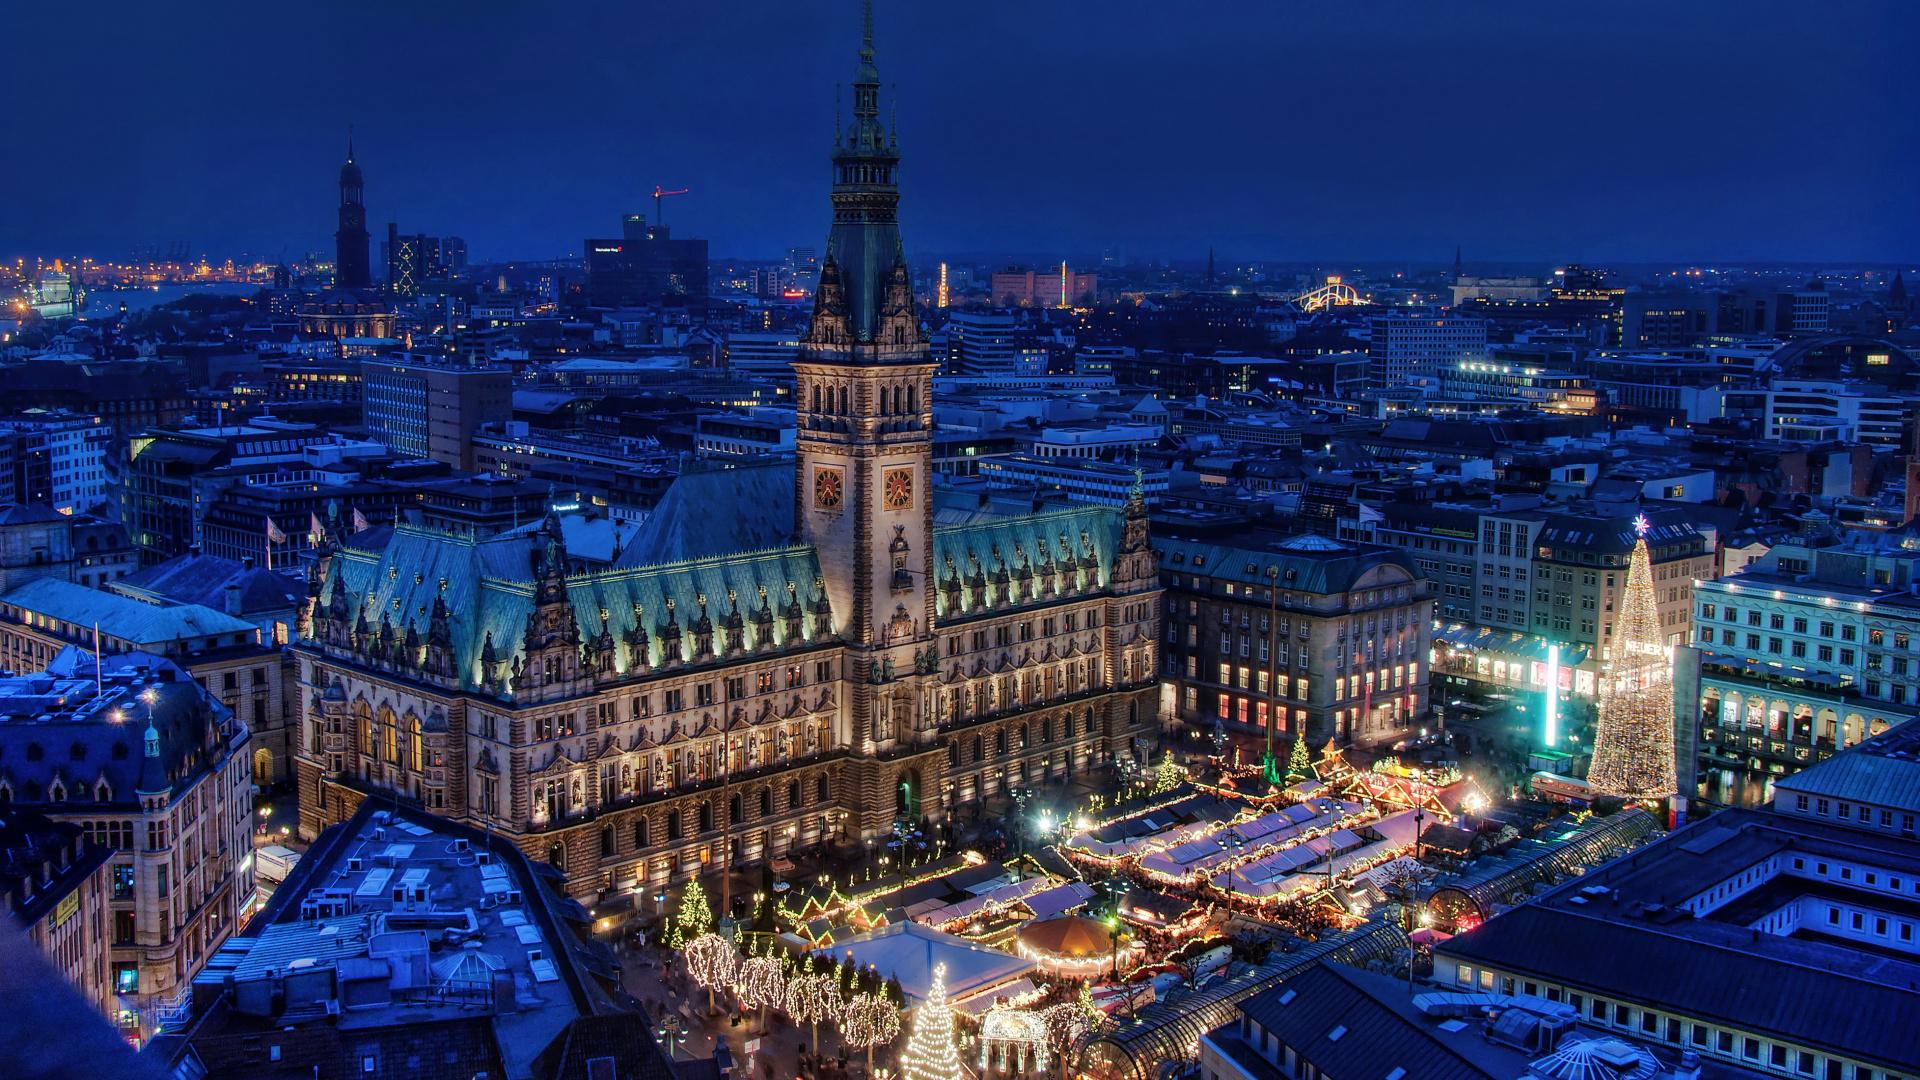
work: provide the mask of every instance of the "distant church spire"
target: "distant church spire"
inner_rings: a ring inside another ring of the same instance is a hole
[[[1888,307],[1890,311],[1905,312],[1909,309],[1909,296],[1901,274],[1898,270],[1888,292]]]
[[[1450,284],[1458,284],[1463,276],[1462,249],[1457,246]]]
[[[336,234],[335,287],[345,289],[363,289],[371,286],[370,256],[370,237],[366,227],[366,213],[363,197],[363,173],[355,159],[352,127],[350,124],[348,156],[339,173],[340,201]]]

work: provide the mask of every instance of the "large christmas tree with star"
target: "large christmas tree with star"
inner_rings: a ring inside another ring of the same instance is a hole
[[[1639,537],[1635,542],[1608,666],[1601,675],[1598,724],[1589,781],[1596,792],[1637,800],[1661,799],[1676,793],[1674,694],[1671,662],[1667,653],[1654,594],[1646,536],[1648,526],[1644,516],[1635,522]]]
[[[945,964],[935,967],[933,981],[926,998],[914,1011],[910,1041],[900,1060],[902,1080],[959,1080],[963,1075],[954,1044],[954,1019],[947,1001],[944,985]]]

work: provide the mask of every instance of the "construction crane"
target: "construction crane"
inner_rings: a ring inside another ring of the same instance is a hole
[[[655,201],[655,225],[664,227],[664,219],[662,213],[662,200],[667,197],[690,193],[688,188],[675,191],[665,190],[657,185],[653,197]]]

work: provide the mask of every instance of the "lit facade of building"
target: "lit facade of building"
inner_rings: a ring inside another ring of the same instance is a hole
[[[1369,319],[1370,334],[1368,348],[1370,385],[1380,388],[1404,385],[1412,375],[1434,372],[1467,360],[1483,360],[1487,351],[1487,322],[1478,318],[1445,314],[1388,314]]]
[[[1810,546],[1798,538],[1780,544],[1736,575],[1697,582],[1694,645],[1699,650],[1698,791],[1701,797],[1729,805],[1757,805],[1773,798],[1774,783],[1920,714],[1920,600],[1910,592],[1920,557],[1900,545],[1904,534],[1856,534],[1848,543],[1831,547]]]
[[[1174,716],[1205,727],[1218,720],[1276,732],[1276,737],[1304,737],[1316,749],[1332,739],[1344,745],[1391,742],[1426,712],[1433,599],[1413,560],[1394,549],[1332,540],[1308,533],[1260,548],[1163,539],[1156,541],[1166,598],[1165,673]]]
[[[962,803],[1090,770],[1122,754],[1144,755],[1155,730],[1157,585],[1141,498],[1124,508],[1078,507],[935,526],[930,385],[936,363],[919,329],[895,223],[897,155],[878,118],[878,78],[868,41],[854,85],[854,122],[833,151],[835,225],[796,370],[796,464],[685,473],[610,569],[572,574],[557,514],[542,529],[480,539],[405,524],[348,538],[322,555],[311,621],[299,646],[304,730],[297,753],[303,834],[348,818],[369,794],[395,798],[493,831],[567,872],[569,892],[584,896],[775,856],[831,838],[878,838],[895,822],[941,821]]]
[[[44,673],[0,678],[0,753],[10,765],[0,780],[0,800],[84,828],[90,842],[108,848],[105,937],[91,946],[105,950],[113,1016],[128,1037],[143,1041],[185,1010],[190,982],[253,903],[251,733],[233,714],[169,659],[141,653],[108,655],[96,686],[93,657],[77,647],[57,657]]]

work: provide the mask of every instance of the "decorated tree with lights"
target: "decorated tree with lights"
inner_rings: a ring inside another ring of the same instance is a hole
[[[1093,1000],[1090,988],[1083,983],[1075,1000],[1053,1005],[1041,1011],[1041,1018],[1046,1030],[1049,1043],[1061,1056],[1064,1064],[1076,1041],[1095,1028],[1103,1014]]]
[[[781,960],[773,956],[757,956],[743,961],[734,974],[733,987],[743,1009],[760,1008],[761,1029],[765,1030],[767,1023],[767,1010],[772,1007],[785,1007],[787,998],[787,977]]]
[[[1155,772],[1152,790],[1153,795],[1170,791],[1189,780],[1187,770],[1175,762],[1172,751],[1168,750]]]
[[[873,1053],[875,1047],[890,1044],[900,1033],[900,1010],[891,1000],[878,993],[863,993],[850,1000],[844,1008],[842,1018],[842,1036],[847,1045],[866,1048],[869,1075],[873,1074]]]
[[[1310,762],[1304,736],[1295,739],[1289,759],[1286,776],[1289,781],[1295,781],[1314,778],[1314,774]]]
[[[733,946],[724,939],[710,932],[701,934],[686,944],[683,953],[689,974],[709,991],[709,1013],[715,1009],[714,992],[717,987],[725,986],[733,980],[738,958]]]
[[[935,967],[933,980],[926,998],[915,1011],[909,1043],[900,1058],[902,1080],[962,1080],[961,1064],[954,1048],[954,1017],[948,1004],[944,984],[945,964]]]
[[[678,913],[673,920],[666,943],[669,949],[676,949],[713,929],[714,925],[712,912],[704,891],[696,877],[687,887],[683,895]]]
[[[1635,800],[1655,800],[1675,794],[1678,787],[1676,779],[1672,666],[1667,654],[1653,588],[1646,540],[1648,524],[1643,516],[1635,522],[1640,536],[1633,549],[1613,647],[1613,659],[1601,676],[1597,730],[1589,779],[1595,791]]]
[[[820,1021],[834,1019],[841,1011],[841,999],[837,975],[826,972],[799,974],[790,980],[787,987],[786,1011],[796,1023],[807,1023],[811,1027],[814,1047],[819,1047],[818,1026]]]

